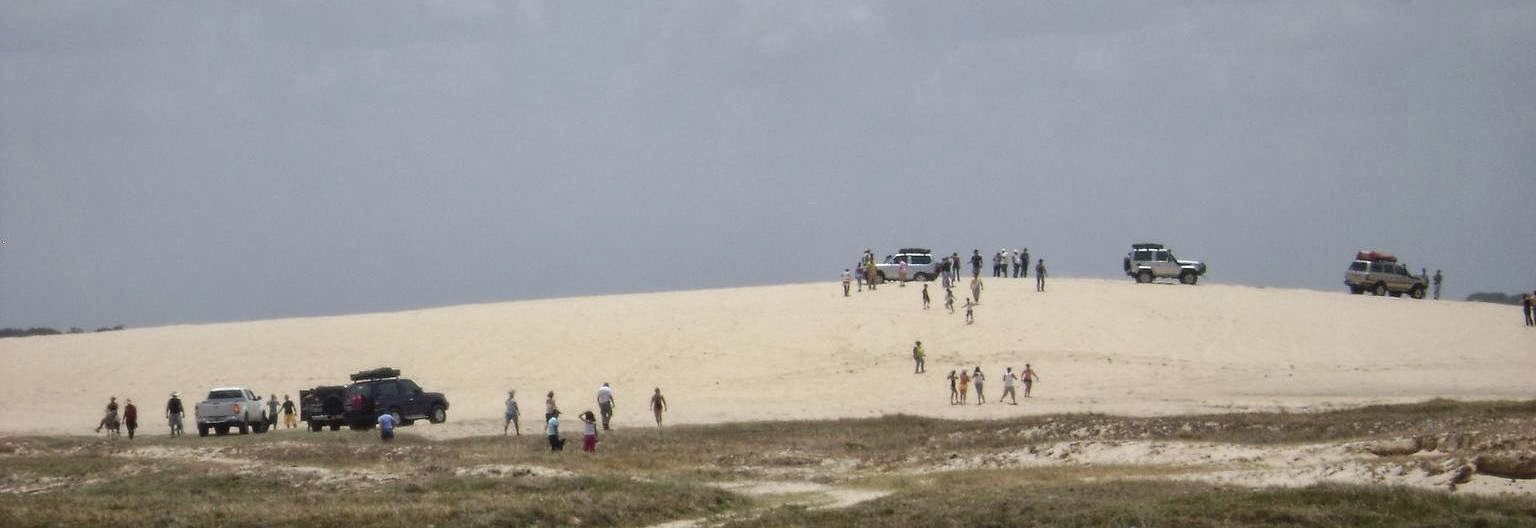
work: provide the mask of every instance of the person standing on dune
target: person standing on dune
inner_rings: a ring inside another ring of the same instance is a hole
[[[553,391],[549,391],[546,400],[546,411],[545,418],[546,420],[559,413],[555,398],[555,394]]]
[[[1438,269],[1432,279],[1433,285],[1433,299],[1436,300],[1440,299],[1441,288],[1443,279],[1442,271]]]
[[[275,431],[278,427],[278,416],[279,404],[277,400],[277,396],[275,394],[270,394],[267,403],[268,411],[266,420],[268,429]]]
[[[1004,388],[1003,392],[999,399],[1000,403],[1003,398],[1011,398],[1011,405],[1017,405],[1015,387],[1015,382],[1017,378],[1011,367],[1007,367],[1003,378]]]
[[[965,320],[966,324],[973,324],[975,320],[974,312],[973,310],[975,305],[970,298],[967,298],[964,305],[965,311]]]
[[[1533,318],[1533,303],[1536,303],[1536,299],[1532,299],[1534,294],[1522,294],[1522,308],[1524,314],[1525,326],[1536,326],[1536,318]]]
[[[663,414],[667,407],[666,399],[661,393],[658,386],[654,391],[650,404],[658,427],[663,427]]]
[[[972,296],[976,304],[979,304],[981,294],[983,287],[982,279],[976,277],[971,283],[970,287],[973,295]]]
[[[1033,383],[1039,380],[1038,374],[1034,371],[1029,363],[1026,363],[1025,367],[1021,373],[1020,378],[1024,388],[1024,395],[1026,398],[1030,397]]]
[[[171,437],[180,436],[183,432],[183,424],[184,408],[178,392],[172,392],[167,402],[166,407],[165,416],[171,431]]]
[[[505,409],[504,416],[505,420],[504,427],[504,434],[506,436],[509,426],[516,436],[520,436],[519,413],[519,407],[515,397],[515,390],[509,390],[505,404]]]
[[[925,372],[925,351],[920,340],[915,342],[915,344],[912,350],[912,355],[914,362],[914,374],[917,374]]]
[[[930,296],[927,283],[924,282],[921,295],[922,301],[922,306],[924,310],[928,310],[930,307]]]
[[[953,314],[955,310],[954,306],[955,304],[955,297],[952,288],[946,287],[945,290],[945,306],[949,313]]]
[[[134,437],[137,426],[137,409],[130,397],[125,402],[125,406],[123,410],[123,424],[127,430],[128,437],[131,441]]]
[[[979,366],[976,365],[972,378],[977,398],[977,405],[985,404],[984,387],[985,376]]]
[[[979,253],[979,249],[973,249],[973,255],[970,259],[973,273],[973,279],[979,278],[983,260]]]
[[[841,283],[844,295],[846,297],[850,297],[851,274],[849,269],[845,269],[841,276]]]
[[[614,409],[615,401],[611,387],[606,381],[598,389],[596,398],[600,409],[601,417],[602,429],[606,431],[610,429],[609,425]]]
[[[1045,292],[1045,282],[1047,274],[1047,271],[1042,259],[1039,259],[1035,267],[1037,286],[1037,292]]]

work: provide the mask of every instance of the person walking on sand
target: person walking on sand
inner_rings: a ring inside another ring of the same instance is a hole
[[[846,297],[850,297],[851,274],[849,269],[845,269],[841,275],[841,283],[844,295]]]
[[[879,278],[877,274],[875,262],[872,255],[870,255],[866,263],[865,271],[866,273],[866,282],[870,291],[875,291]]]
[[[552,415],[558,414],[558,410],[555,399],[555,395],[553,391],[549,391],[546,400],[546,408],[545,419],[548,420]]]
[[[125,400],[125,405],[123,409],[123,424],[126,428],[128,437],[131,441],[134,438],[136,429],[138,424],[137,419],[137,409],[131,398]]]
[[[650,405],[654,415],[657,426],[662,428],[663,424],[663,414],[667,407],[666,400],[659,388],[654,388],[654,392],[650,402]]]
[[[285,428],[292,429],[297,428],[297,414],[295,405],[291,399],[290,395],[285,394],[282,406],[283,421]]]
[[[908,266],[906,257],[903,257],[898,264],[899,287],[904,287],[908,276]]]
[[[388,412],[383,412],[377,417],[376,422],[378,426],[381,442],[388,443],[394,439],[394,429],[396,425],[394,416]]]
[[[1007,367],[1003,378],[1004,388],[1003,392],[999,399],[999,403],[1005,398],[1009,398],[1012,405],[1017,405],[1015,388],[1015,384],[1017,377],[1014,373],[1011,367]]]
[[[1440,299],[1441,288],[1443,280],[1442,271],[1438,269],[1432,279],[1433,285],[1433,299],[1436,300]]]
[[[515,397],[515,390],[509,390],[507,396],[505,403],[504,420],[505,418],[504,429],[504,436],[508,433],[509,426],[516,436],[520,436],[519,411],[519,407]]]
[[[914,362],[914,374],[925,373],[925,352],[922,345],[922,343],[919,339],[915,344],[912,350],[912,355]]]
[[[952,289],[946,286],[945,291],[945,307],[950,314],[955,313],[955,296]]]
[[[975,320],[974,313],[974,307],[975,305],[970,298],[967,298],[964,305],[965,311],[965,320],[966,324],[973,324]]]
[[[614,410],[615,401],[611,387],[608,382],[604,382],[598,389],[596,398],[598,403],[601,416],[602,427],[604,431],[610,430],[609,424]]]
[[[1033,383],[1040,380],[1038,374],[1034,371],[1029,363],[1027,363],[1021,373],[1020,377],[1024,390],[1024,395],[1026,398],[1030,397]]]
[[[1533,319],[1533,302],[1536,302],[1533,296],[1536,296],[1536,292],[1531,294],[1522,294],[1522,307],[1524,315],[1525,327],[1536,326],[1536,319]]]
[[[921,295],[922,301],[922,306],[924,310],[929,310],[931,301],[927,283],[924,282]]]
[[[1021,278],[1028,278],[1030,256],[1028,248],[1023,248],[1020,255],[1021,271]]]
[[[972,378],[977,398],[977,405],[981,405],[985,403],[984,388],[984,383],[985,377],[979,366],[976,365]]]
[[[171,431],[171,436],[175,437],[183,434],[183,424],[184,408],[178,392],[172,392],[166,404],[165,416]]]
[[[983,289],[983,283],[981,278],[974,278],[970,285],[972,297],[978,305],[979,303],[981,293]]]
[[[553,410],[546,419],[546,433],[549,445],[552,452],[563,451],[564,440],[559,437],[559,422],[558,417],[560,413],[558,410]]]
[[[267,426],[269,430],[276,430],[278,426],[279,402],[275,393],[269,395],[267,402],[268,411],[266,417]]]
[[[979,253],[979,249],[973,249],[973,254],[970,260],[973,273],[973,279],[978,278],[982,265],[983,260]]]
[[[1020,254],[1019,250],[1013,250],[1011,256],[1012,278],[1019,278],[1022,265],[1020,258]]]
[[[947,377],[949,384],[950,404],[954,405],[959,403],[959,394],[957,386],[958,379],[957,370],[952,369]]]
[[[1047,270],[1042,258],[1040,259],[1035,267],[1037,285],[1035,290],[1038,292],[1045,292],[1045,282],[1047,274]]]
[[[962,368],[960,369],[959,388],[959,395],[960,403],[964,404],[968,403],[968,394],[970,379],[968,371]]]
[[[588,410],[579,416],[583,424],[583,445],[582,450],[585,452],[595,452],[595,448],[598,440],[597,435],[597,426],[596,419],[593,415],[592,411]]]
[[[119,406],[116,400],[115,396],[110,396],[109,402],[105,408],[105,412],[98,425],[95,432],[101,432],[103,428],[107,428],[110,432],[115,432],[119,423],[118,418],[118,412]]]

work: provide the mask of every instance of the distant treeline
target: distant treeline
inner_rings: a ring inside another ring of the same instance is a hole
[[[1483,302],[1501,304],[1520,305],[1522,301],[1520,293],[1510,294],[1495,292],[1480,292],[1469,295],[1466,300],[1473,302]]]
[[[87,331],[81,328],[75,327],[70,328],[66,331],[61,331],[56,329],[43,327],[28,328],[30,329],[8,328],[0,329],[0,338],[39,336],[70,334],[78,334],[87,333]],[[104,327],[98,328],[93,332],[98,332],[119,331],[125,329],[124,324],[111,327]]]

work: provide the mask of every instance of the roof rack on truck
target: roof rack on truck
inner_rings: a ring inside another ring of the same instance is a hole
[[[1132,250],[1160,250],[1165,249],[1164,244],[1158,243],[1132,243]]]
[[[360,381],[395,378],[400,376],[400,370],[394,368],[383,367],[379,368],[357,372],[350,375],[350,379],[355,382]]]
[[[1356,260],[1392,262],[1397,262],[1398,258],[1390,254],[1383,253],[1375,250],[1364,250],[1357,252]]]

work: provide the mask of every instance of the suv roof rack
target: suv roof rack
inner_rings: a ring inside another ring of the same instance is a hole
[[[901,248],[896,254],[932,254],[931,250],[924,248]]]
[[[388,367],[379,368],[357,372],[350,375],[350,379],[355,382],[360,381],[377,380],[382,379],[395,378],[400,376],[400,370]]]
[[[1158,243],[1133,243],[1131,246],[1133,250],[1142,250],[1146,249],[1157,250],[1165,249],[1164,244]]]

